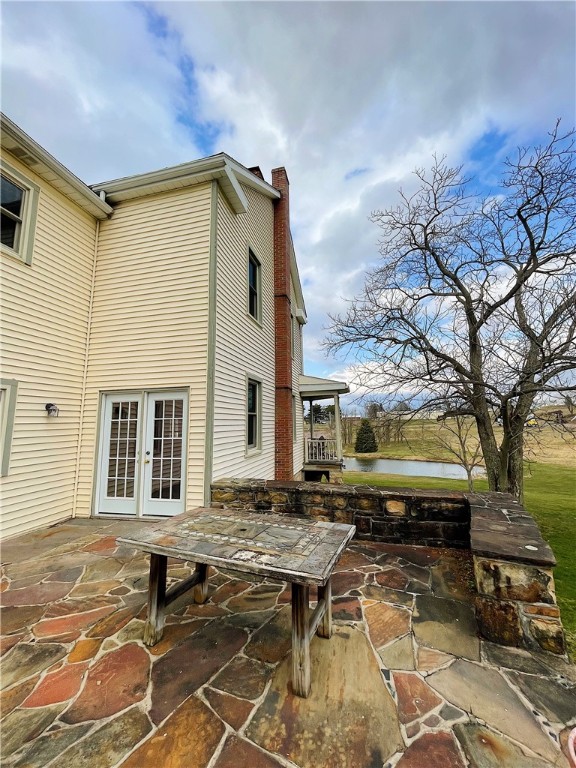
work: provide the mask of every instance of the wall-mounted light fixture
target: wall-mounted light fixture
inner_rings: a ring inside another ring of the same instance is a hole
[[[59,413],[59,409],[56,404],[52,403],[48,403],[45,405],[45,409],[48,417],[57,417]]]

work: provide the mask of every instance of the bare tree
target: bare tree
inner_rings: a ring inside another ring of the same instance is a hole
[[[342,438],[344,446],[353,446],[358,422],[359,422],[359,418],[355,413],[343,412],[341,419]]]
[[[372,423],[379,444],[386,444],[402,442],[404,438],[404,427],[406,422],[400,413],[392,411],[383,411],[377,421]]]
[[[439,423],[436,438],[437,443],[456,460],[456,463],[463,467],[466,473],[469,491],[474,491],[474,470],[482,465],[482,452],[480,442],[477,435],[475,419],[465,415],[457,414],[455,416],[443,419]]]
[[[450,168],[443,159],[435,159],[431,171],[416,170],[420,188],[411,196],[401,193],[398,207],[373,213],[371,218],[382,230],[378,266],[368,275],[363,294],[352,301],[345,315],[334,317],[327,344],[330,350],[355,350],[364,387],[406,397],[428,408],[448,398],[473,410],[491,490],[508,491],[522,499],[524,427],[538,396],[576,391],[576,151],[573,131],[563,134],[557,122],[546,145],[530,149],[521,148],[505,161],[500,185],[490,196],[479,196],[460,168]],[[501,441],[494,430],[495,416],[502,423]]]

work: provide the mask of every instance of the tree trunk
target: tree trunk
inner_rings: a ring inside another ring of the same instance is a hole
[[[502,483],[501,468],[501,459],[492,427],[487,413],[479,413],[476,411],[476,424],[486,469],[489,491],[501,491],[506,490]]]
[[[509,463],[510,449],[510,441],[508,433],[510,429],[509,425],[504,421],[504,435],[499,450],[499,458],[500,456],[499,465],[499,490],[503,491],[507,490],[508,484]]]
[[[506,492],[511,494],[522,503],[523,499],[523,434],[513,437],[505,434],[499,449],[489,442],[487,447],[481,442],[483,455],[486,467],[489,490],[497,492]]]
[[[508,476],[508,484],[507,491],[515,497],[521,503],[523,503],[524,497],[524,492],[523,471],[524,471],[522,454],[519,455],[516,453],[510,456]]]
[[[524,470],[523,457],[523,433],[521,432],[516,436],[510,439],[509,445],[507,467],[507,485],[506,490],[523,504],[523,492],[524,488],[523,477]]]
[[[505,442],[506,452],[506,483],[505,490],[523,503],[523,495],[524,485],[523,481],[524,467],[523,459],[524,439],[524,432],[527,419],[533,406],[534,393],[521,393],[513,413],[505,429],[502,450]]]

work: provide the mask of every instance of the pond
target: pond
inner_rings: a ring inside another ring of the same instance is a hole
[[[462,466],[455,464],[443,462],[391,459],[367,458],[358,458],[344,457],[345,470],[359,472],[371,472],[389,474],[457,479],[466,479],[466,472]],[[484,475],[483,467],[477,467],[473,473],[475,477]]]

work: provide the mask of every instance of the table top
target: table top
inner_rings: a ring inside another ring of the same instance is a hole
[[[306,585],[325,585],[342,551],[355,533],[355,526],[314,520],[286,515],[277,515],[230,509],[198,508],[175,517],[136,525],[133,532],[118,538],[118,541],[148,552],[255,574]]]

